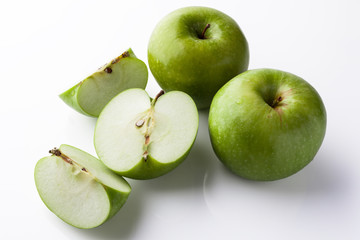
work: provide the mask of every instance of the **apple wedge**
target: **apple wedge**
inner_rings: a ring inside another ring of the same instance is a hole
[[[162,91],[152,100],[144,90],[140,89],[129,89],[121,93],[111,100],[101,113],[96,123],[94,142],[96,151],[100,159],[104,164],[117,173],[123,176],[136,179],[148,179],[158,177],[170,171],[180,164],[186,157],[190,150],[195,140],[197,133],[199,120],[196,105],[190,96],[183,92],[177,91],[173,91],[166,94]]]
[[[65,92],[59,95],[64,102],[77,111],[83,114],[94,117],[98,117],[101,111],[104,107],[112,98],[125,89],[134,88],[141,88],[145,89],[148,77],[148,71],[144,62],[137,58],[130,48],[121,55],[99,69],[90,76]]]
[[[44,203],[54,214],[67,223],[78,228],[82,228],[87,229],[99,226],[119,211],[122,206],[125,202],[131,190],[130,186],[122,177],[117,175],[102,164],[102,162],[89,154],[69,145],[61,145],[59,149],[55,149],[51,150],[52,156],[45,157],[39,160],[35,168],[35,183],[39,194]]]

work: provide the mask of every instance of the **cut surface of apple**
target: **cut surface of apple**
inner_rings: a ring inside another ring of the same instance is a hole
[[[89,154],[71,146],[62,144],[60,148],[51,150],[52,156],[45,157],[39,160],[35,168],[35,181],[38,192],[45,205],[57,216],[70,225],[80,228],[93,228],[102,224],[116,213],[122,206],[125,202],[131,190],[130,186],[122,177],[115,174],[100,161]]]
[[[199,118],[196,106],[192,98],[185,93],[178,91],[173,91],[162,95],[163,92],[159,93],[152,101],[147,93],[141,89],[130,89],[121,93],[111,100],[102,112],[96,124],[94,142],[96,151],[100,159],[111,169],[121,175],[126,177],[138,179],[147,179],[160,176],[168,172],[173,169],[184,160],[191,148],[195,140],[197,134]]]
[[[145,89],[147,83],[148,75],[147,67],[144,62],[137,58],[130,48],[121,55],[99,69],[90,76],[73,87],[61,94],[60,97],[64,102],[79,112],[89,116],[98,117],[101,111],[108,102],[115,96],[122,91],[131,88],[141,88]]]

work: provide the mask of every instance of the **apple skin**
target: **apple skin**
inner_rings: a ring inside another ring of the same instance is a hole
[[[169,14],[158,23],[151,36],[148,46],[148,61],[150,70],[160,86],[166,91],[179,90],[185,92],[191,96],[199,109],[208,108],[215,93],[229,80],[240,73],[247,70],[249,62],[249,50],[247,40],[236,22],[231,18],[225,14],[215,9],[204,7],[185,7],[177,10]],[[211,24],[205,33],[205,39],[199,38],[207,24]]]
[[[323,103],[318,93],[311,85],[301,78],[290,73],[271,69],[259,69],[246,71],[232,79],[219,90],[212,101],[209,114],[209,130],[212,146],[217,156],[223,164],[233,172],[241,177],[254,180],[267,181],[281,179],[296,173],[312,161],[319,149],[325,136],[326,126],[326,111]]]
[[[155,159],[150,155],[148,156],[146,162],[144,158],[135,166],[131,169],[127,171],[122,171],[120,172],[113,169],[112,170],[119,175],[122,176],[129,178],[140,180],[146,180],[160,177],[172,171],[173,170],[185,160],[189,153],[194,143],[195,142],[193,142],[189,149],[179,158],[175,161],[174,162],[165,164],[160,162]]]

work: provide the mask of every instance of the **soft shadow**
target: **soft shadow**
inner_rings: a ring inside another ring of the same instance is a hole
[[[314,160],[303,169],[293,175],[283,179],[272,181],[255,181],[242,178],[236,175],[223,166],[215,171],[219,171],[220,177],[225,177],[229,181],[234,183],[237,182],[245,188],[250,188],[258,191],[269,192],[276,194],[286,195],[308,193],[314,197],[327,198],[332,198],[344,195],[350,188],[351,183],[351,179],[349,179],[347,171],[343,165],[338,160],[339,158],[333,150],[329,149],[324,149],[319,151]],[[209,178],[212,178],[211,172]]]
[[[165,193],[170,194],[175,191],[193,191],[191,190],[201,191],[205,174],[208,168],[211,163],[210,159],[213,154],[208,133],[208,110],[199,111],[199,128],[197,137],[193,146],[187,158],[176,169],[165,175],[154,179],[146,180],[128,180],[132,188],[132,192],[122,209],[110,220],[97,228],[87,230],[75,229],[72,233],[76,232],[80,235],[85,235],[90,239],[130,239],[136,230],[141,221],[141,214],[144,210],[142,206],[146,205],[145,199],[149,198],[150,195],[164,194]],[[96,124],[96,119],[90,119],[86,122],[91,126]]]
[[[307,191],[314,195],[331,196],[342,194],[347,191],[351,185],[351,181],[348,170],[344,164],[340,161],[341,157],[337,156],[337,152],[336,152],[331,149],[337,149],[329,147],[320,151],[313,161],[301,171],[294,175],[293,181],[300,182],[307,182]]]

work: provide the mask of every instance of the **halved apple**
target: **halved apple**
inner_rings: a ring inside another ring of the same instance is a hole
[[[55,149],[51,150],[52,156],[45,157],[39,160],[35,168],[35,181],[38,192],[45,205],[55,214],[64,221],[69,224],[79,228],[93,228],[100,225],[117,213],[125,202],[131,190],[130,186],[122,177],[115,174],[100,161],[89,154],[69,145],[61,145],[59,149]]]
[[[183,92],[177,91],[172,91],[165,94],[161,92],[152,100],[144,90],[140,89],[129,89],[114,97],[103,110],[98,119],[95,130],[94,142],[96,151],[101,161],[112,170],[123,176],[136,179],[146,179],[158,177],[170,171],[180,164],[186,157],[190,150],[195,140],[197,133],[199,120],[196,105],[190,96]]]
[[[88,116],[98,117],[101,111],[108,102],[115,96],[122,91],[131,88],[140,88],[145,89],[148,78],[148,71],[144,62],[137,58],[130,48],[121,55],[99,69],[90,76],[65,92],[59,95],[62,100],[77,111]]]

